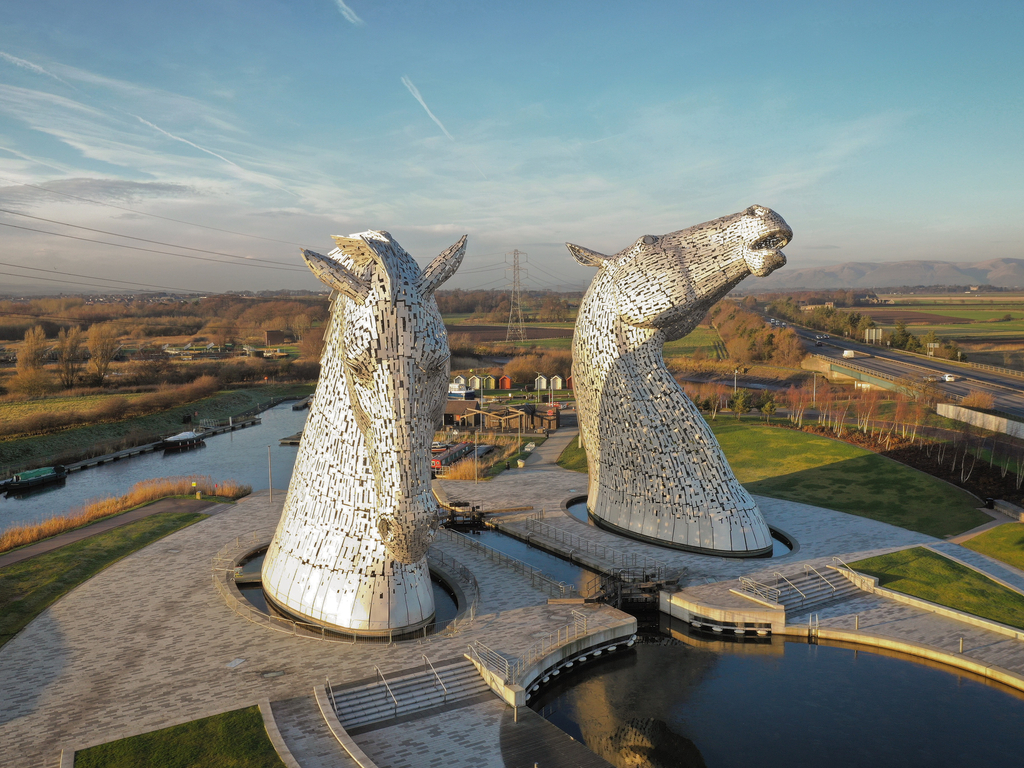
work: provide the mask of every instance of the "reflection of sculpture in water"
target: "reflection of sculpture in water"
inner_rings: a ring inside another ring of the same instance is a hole
[[[663,720],[650,718],[635,718],[625,722],[609,735],[600,737],[587,744],[594,752],[618,768],[705,768],[705,762],[700,752],[692,741],[673,732]]]
[[[303,250],[307,264],[317,277],[334,290],[318,385],[303,434],[282,516],[263,565],[263,586],[269,601],[288,613],[320,624],[356,632],[421,627],[433,617],[434,603],[425,554],[436,529],[439,509],[430,487],[430,444],[443,416],[449,367],[447,336],[432,293],[457,270],[465,251],[465,237],[435,259],[424,272],[387,232],[372,231],[336,240],[338,247],[327,257]]]
[[[638,537],[684,549],[742,556],[770,554],[771,534],[753,499],[736,480],[711,430],[664,365],[663,344],[689,334],[704,317],[708,309],[749,274],[765,276],[786,263],[781,249],[793,236],[785,220],[769,209],[754,205],[743,212],[661,236],[644,236],[619,253],[608,257],[569,243],[568,248],[579,262],[599,269],[579,309],[573,343],[573,377],[583,444],[588,453],[589,481],[588,509],[599,524]]]

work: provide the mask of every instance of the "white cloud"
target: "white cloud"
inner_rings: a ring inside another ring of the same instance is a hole
[[[335,0],[339,10],[346,20],[355,25],[363,25],[364,23],[356,13],[342,0]]]
[[[0,59],[1,59],[20,68],[51,78],[69,87],[74,88],[70,84],[56,75],[33,63],[6,53],[0,50]]]

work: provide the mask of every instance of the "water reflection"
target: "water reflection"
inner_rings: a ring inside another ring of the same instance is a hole
[[[279,440],[302,430],[308,411],[292,411],[290,401],[262,413],[262,424],[207,438],[205,447],[191,451],[150,453],[72,473],[60,484],[42,487],[36,492],[15,497],[0,497],[0,530],[15,524],[32,523],[67,511],[92,499],[121,495],[129,490],[137,481],[158,477],[195,474],[210,475],[215,481],[232,480],[251,485],[255,491],[269,488],[267,445],[271,447],[271,460],[275,488],[286,489],[289,484],[298,446],[279,446]]]
[[[1024,749],[1024,696],[945,668],[931,667],[903,658],[841,648],[772,639],[739,643],[692,634],[685,624],[662,617],[663,634],[643,637],[632,652],[588,663],[539,691],[529,705],[616,766],[712,766],[766,765],[851,767],[1017,764]]]
[[[559,581],[581,587],[598,575],[596,572],[568,561],[558,556],[532,546],[524,542],[495,530],[486,529],[478,532],[467,534],[483,544],[537,568],[547,576]]]

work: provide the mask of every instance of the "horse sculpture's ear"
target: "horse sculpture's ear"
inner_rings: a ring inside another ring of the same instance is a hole
[[[302,249],[302,254],[307,265],[319,280],[334,289],[344,294],[358,303],[362,303],[370,292],[370,284],[355,275],[335,260],[312,251]]]
[[[467,235],[463,235],[461,239],[436,257],[424,271],[419,281],[420,294],[425,297],[432,295],[436,289],[453,275],[461,264],[465,254]]]
[[[583,266],[600,267],[611,257],[599,253],[567,242],[566,246],[576,261]]]

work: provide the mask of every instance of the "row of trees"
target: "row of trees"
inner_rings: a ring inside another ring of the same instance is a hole
[[[770,301],[765,310],[774,317],[791,321],[807,327],[834,335],[863,339],[865,329],[874,328],[876,324],[869,316],[853,311],[849,312],[837,310],[833,307],[819,306],[806,313],[791,297]]]
[[[110,322],[92,325],[87,335],[77,325],[58,330],[56,342],[52,347],[52,353],[56,363],[56,373],[60,386],[68,390],[80,383],[86,362],[83,347],[87,347],[89,354],[88,361],[93,370],[96,383],[101,386],[119,346],[116,328]],[[9,385],[11,391],[32,396],[44,393],[53,388],[51,374],[45,369],[46,357],[51,348],[42,327],[37,325],[27,330],[17,356],[16,373]]]
[[[763,318],[731,301],[724,301],[715,306],[709,313],[711,323],[721,337],[731,360],[740,363],[765,362],[783,366],[798,366],[806,354],[804,347],[798,336],[790,329],[766,327]]]

